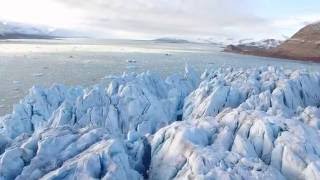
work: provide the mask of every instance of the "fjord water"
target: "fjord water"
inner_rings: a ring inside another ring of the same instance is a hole
[[[63,39],[58,40],[32,40],[0,41],[0,116],[10,112],[12,108],[12,105],[16,103],[28,93],[28,89],[35,85],[48,87],[55,83],[70,85],[90,86],[99,83],[106,83],[109,81],[103,77],[110,75],[120,75],[124,72],[143,72],[148,70],[158,73],[163,77],[173,73],[183,73],[185,64],[189,64],[197,70],[202,71],[206,68],[216,68],[222,66],[228,66],[248,68],[249,67],[257,67],[263,65],[270,65],[293,69],[307,69],[313,71],[320,71],[320,64],[308,62],[297,61],[240,55],[221,52],[222,49],[218,46],[213,44],[187,43],[171,43],[152,41],[108,40]]]

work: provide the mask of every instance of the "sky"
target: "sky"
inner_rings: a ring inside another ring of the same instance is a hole
[[[204,38],[222,39],[223,38],[252,38],[256,39],[273,38],[279,39],[293,35],[296,31],[307,24],[320,20],[320,0],[0,0],[0,21],[17,22],[38,25],[43,25],[58,28],[69,29],[78,32],[83,32],[89,36],[101,38],[109,38],[150,39],[164,37],[172,37],[189,39]]]

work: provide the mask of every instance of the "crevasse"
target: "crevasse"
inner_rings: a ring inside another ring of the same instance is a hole
[[[33,87],[27,96],[15,106],[12,113],[0,118],[0,179],[176,179],[320,179],[320,173],[320,73],[285,69],[270,66],[247,69],[240,69],[228,67],[206,70],[201,76],[194,70],[186,65],[185,75],[176,74],[163,79],[155,74],[148,72],[140,74],[124,74],[120,77],[114,77],[108,87],[96,86],[85,89],[78,87],[68,87],[61,85],[55,85],[50,88]]]

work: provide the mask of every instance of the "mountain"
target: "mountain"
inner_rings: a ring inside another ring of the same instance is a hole
[[[320,61],[320,22],[312,24],[311,24],[303,28],[282,44],[277,48],[274,51],[274,56],[282,57],[292,59],[298,59],[315,60]]]
[[[187,40],[182,39],[170,38],[159,38],[152,41],[158,42],[165,43],[191,43]]]
[[[271,39],[264,39],[266,40],[256,41],[252,41],[240,40],[238,45],[230,45],[226,46],[225,51],[229,51],[233,52],[235,51],[244,52],[248,51],[247,52],[255,51],[268,50],[278,47],[282,42],[281,40]]]
[[[278,47],[282,42],[281,40],[271,39],[265,39],[267,40],[263,40],[255,42],[253,41],[254,42],[249,42],[242,44],[244,45],[250,47],[248,46],[254,47],[260,49],[270,49]]]
[[[271,41],[267,42],[272,46],[261,46],[261,48],[256,48],[253,46],[246,44],[231,45],[227,46],[224,50],[225,52],[229,52],[245,54],[252,55],[282,58],[299,60],[303,60],[320,61],[320,22],[308,25],[300,30],[290,38],[282,43],[275,41]]]
[[[46,26],[36,25],[27,24],[23,23],[11,22],[0,22],[0,39],[50,39],[58,37],[73,37],[74,35],[73,36],[74,33],[68,30],[62,29],[58,29]]]
[[[1,22],[0,25],[0,39],[11,39],[32,38],[30,39],[37,38],[53,38],[51,34],[52,29],[51,31],[49,28],[39,26],[35,26],[21,23],[9,22]]]

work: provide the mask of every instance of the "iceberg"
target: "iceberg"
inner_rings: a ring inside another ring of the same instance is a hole
[[[28,95],[13,108],[13,112],[0,118],[0,179],[138,179],[269,179],[320,179],[320,73],[303,70],[292,70],[269,66],[248,69],[225,67],[207,70],[201,74],[187,65],[183,75],[174,74],[164,79],[152,72],[137,73],[125,73],[120,76],[110,76],[110,84],[106,87],[99,85],[88,88],[57,85],[47,88],[35,86],[31,88]]]

